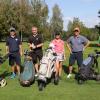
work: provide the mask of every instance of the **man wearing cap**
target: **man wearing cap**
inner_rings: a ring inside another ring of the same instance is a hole
[[[35,77],[36,76],[38,75],[39,68],[38,59],[40,61],[42,59],[43,53],[42,49],[43,43],[42,35],[40,34],[38,34],[38,30],[36,26],[33,26],[32,29],[32,34],[29,38],[28,40],[29,44],[29,47],[32,52],[31,51],[31,56],[33,60],[33,64],[35,65],[36,73]]]
[[[9,53],[9,65],[11,66],[12,72],[11,78],[13,78],[11,79],[15,78],[16,74],[15,73],[15,66],[16,66],[18,73],[19,76],[20,74],[20,69],[21,61],[21,57],[19,56],[22,56],[22,44],[20,38],[16,35],[16,31],[15,28],[10,28],[10,34],[6,41],[6,53]]]
[[[62,67],[62,63],[64,60],[64,41],[62,40],[59,32],[56,32],[55,34],[55,38],[56,39],[52,40],[50,44],[54,45],[53,46],[53,48],[56,54],[57,54],[56,59],[56,76],[58,76],[58,78],[61,78]]]
[[[73,70],[72,66],[75,62],[75,60],[77,60],[78,68],[80,67],[83,61],[83,52],[85,49],[86,48],[87,48],[90,43],[88,39],[81,35],[80,36],[80,31],[79,27],[75,27],[77,28],[74,28],[74,33],[73,31],[74,35],[70,37],[67,41],[67,46],[70,52],[69,65],[69,75],[66,77],[69,78],[72,76],[72,68]]]

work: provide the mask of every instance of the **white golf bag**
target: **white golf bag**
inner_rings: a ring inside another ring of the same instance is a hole
[[[54,71],[55,73],[55,66],[56,56],[52,49],[53,48],[48,48],[45,53],[40,63],[39,75],[38,79],[46,82],[48,77],[49,80],[49,77],[50,79],[53,73]]]
[[[46,83],[48,79],[50,79],[55,71],[55,66],[56,58],[56,54],[51,47],[47,49],[43,57],[42,58],[41,63],[40,61],[40,66],[38,78],[38,82],[40,82],[39,86],[39,90],[42,90],[43,86],[42,82],[43,83]]]

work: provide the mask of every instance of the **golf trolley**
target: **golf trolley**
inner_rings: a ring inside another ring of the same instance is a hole
[[[24,57],[23,70],[20,75],[19,80],[19,81],[22,86],[26,86],[27,88],[29,86],[34,82],[35,78],[35,69],[33,64],[32,59],[30,55],[31,52],[27,50],[25,50],[24,53]]]
[[[89,80],[93,80],[100,81],[100,76],[98,64],[98,57],[100,57],[100,51],[95,50],[95,53],[91,54],[89,54],[87,59],[84,60],[80,68],[78,73],[76,74],[75,79],[77,80],[78,84],[82,84],[86,81]]]
[[[8,54],[4,56],[2,56],[1,52],[0,54],[0,65],[4,63],[9,56],[9,54]],[[1,77],[0,78],[0,87],[2,87],[6,86],[7,83],[5,79]],[[0,50],[1,51],[1,48]]]
[[[56,76],[55,75],[55,66],[56,58],[56,54],[53,50],[52,47],[49,47],[45,52],[43,58],[42,56],[42,60],[40,62],[40,67],[38,75],[38,86],[40,91],[42,91],[45,86],[48,82],[48,80],[52,79],[53,77],[54,79],[54,84],[57,85],[59,80],[60,79]]]

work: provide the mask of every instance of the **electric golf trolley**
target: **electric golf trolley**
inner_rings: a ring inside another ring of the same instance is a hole
[[[83,84],[85,81],[90,80],[100,81],[100,75],[99,68],[98,59],[100,56],[100,51],[96,50],[95,49],[95,53],[92,53],[87,56],[89,57],[85,59],[82,64],[80,68],[78,73],[76,74],[75,79],[77,80],[78,84]]]

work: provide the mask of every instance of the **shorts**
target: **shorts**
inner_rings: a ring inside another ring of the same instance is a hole
[[[59,61],[64,61],[64,54],[59,53],[58,55],[57,53],[56,60]]]
[[[15,65],[15,64],[20,66],[21,64],[21,58],[19,53],[16,53],[9,55],[9,65],[11,66]]]
[[[74,52],[71,54],[70,55],[69,62],[69,66],[75,65],[74,64],[76,59],[77,61],[78,68],[79,67],[81,67],[83,60],[83,52],[81,51],[79,52]]]
[[[33,64],[35,64],[42,59],[43,55],[43,54],[42,50],[39,51],[31,52],[30,56],[32,57]]]

